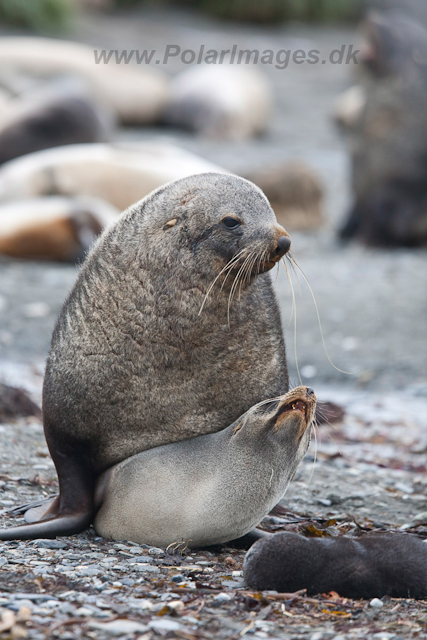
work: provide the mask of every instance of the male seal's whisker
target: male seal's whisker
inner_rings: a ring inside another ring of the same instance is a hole
[[[246,261],[245,261],[239,269],[239,270],[236,275],[231,288],[228,299],[227,314],[228,325],[230,325],[230,308],[232,300],[238,284],[239,278]]]
[[[291,278],[289,276],[289,282],[291,290],[293,307],[294,325],[294,354],[296,367],[299,381],[302,386],[303,383],[301,377],[298,363],[297,348],[297,321],[296,304],[295,293]],[[285,262],[282,257],[283,264],[288,272],[287,267]]]
[[[246,258],[243,267],[244,267],[240,281],[239,292],[238,298],[240,299],[241,297],[242,287],[246,282],[247,280],[248,266],[250,262],[251,254],[249,254]]]
[[[227,272],[227,273],[221,285],[220,290],[221,291],[222,291],[232,270],[231,267]],[[244,255],[245,256],[247,252],[247,251],[246,247],[238,253],[236,257],[240,259],[242,259]],[[239,262],[239,260],[235,261],[233,258],[233,262],[231,264],[232,267],[236,266],[237,262]]]
[[[243,248],[228,262],[220,272],[214,279],[209,287],[205,296],[198,314],[200,316],[201,313],[207,300],[209,295],[215,284],[219,278],[226,270],[230,270],[232,267],[246,250],[246,248]],[[228,278],[228,273],[227,276]]]
[[[339,372],[348,375],[356,375],[356,372],[349,372],[341,369],[336,366],[332,361],[329,355],[328,349],[327,349],[324,337],[320,315],[316,299],[314,293],[310,284],[307,278],[302,270],[293,258],[293,257],[288,258],[298,270],[302,276],[307,285],[314,303],[316,313],[322,341],[323,347],[327,358],[332,367]]]

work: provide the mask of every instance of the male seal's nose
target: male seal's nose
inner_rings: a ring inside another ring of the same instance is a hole
[[[308,396],[314,395],[314,390],[312,388],[306,387],[306,391]]]
[[[291,245],[291,239],[287,236],[284,235],[280,236],[277,242],[277,246],[275,250],[275,256],[279,259],[285,255],[289,250]]]

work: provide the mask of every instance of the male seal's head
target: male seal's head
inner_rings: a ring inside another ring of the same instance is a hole
[[[192,176],[167,184],[131,208],[128,213],[130,222],[143,211],[141,230],[148,239],[150,247],[150,259],[164,261],[165,257],[172,258],[185,268],[196,263],[199,275],[212,279],[225,267],[230,267],[231,272],[240,272],[246,283],[254,275],[270,270],[290,248],[290,239],[288,234],[277,222],[274,212],[262,191],[252,183],[242,178],[227,174],[207,173]]]

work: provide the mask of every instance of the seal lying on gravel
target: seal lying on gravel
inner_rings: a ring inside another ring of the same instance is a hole
[[[253,183],[227,174],[208,173],[187,177],[159,188],[122,215],[119,220],[102,234],[84,263],[76,283],[63,308],[55,328],[46,367],[43,396],[44,427],[47,443],[58,473],[60,495],[40,522],[0,531],[1,540],[69,535],[85,529],[92,522],[95,479],[104,471],[141,451],[226,428],[255,404],[288,392],[288,376],[280,317],[269,274],[266,274],[290,248],[290,237],[278,223],[266,197]]]
[[[0,204],[0,253],[18,258],[41,259],[50,259],[66,261],[80,260],[102,230],[119,216],[119,211],[107,202],[94,197],[75,197],[47,196],[42,198],[33,198]]]
[[[0,114],[0,163],[4,163],[16,157],[48,148],[71,144],[102,142],[110,140],[114,124],[112,116],[104,106],[92,98],[84,83],[72,78],[63,78],[26,91],[20,95],[12,98]]]
[[[427,597],[427,544],[414,536],[403,534],[370,534],[354,539],[345,537],[316,539],[304,537],[295,533],[283,532],[256,542],[247,553],[244,563],[244,578],[249,587],[259,590],[276,590],[280,592],[293,592],[305,588],[310,595],[332,591],[336,591],[340,596],[354,599],[380,597],[387,595],[397,598],[412,598],[421,599]]]
[[[119,540],[129,540],[165,548],[175,543],[192,548],[217,544],[242,537],[252,530],[283,496],[309,445],[311,424],[316,403],[314,392],[306,387],[298,387],[275,401],[253,407],[234,423],[224,430],[142,452],[116,465],[100,477],[96,493],[96,501],[101,504],[94,521],[95,530],[104,537]]]

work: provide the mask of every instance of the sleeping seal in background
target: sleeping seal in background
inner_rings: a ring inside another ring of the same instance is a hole
[[[427,597],[427,544],[415,536],[404,534],[369,534],[355,538],[342,537],[334,538],[306,538],[295,533],[281,532],[255,543],[246,554],[243,568],[245,581],[249,587],[258,590],[276,590],[280,592],[294,592],[304,588],[311,595],[333,591],[346,598],[380,598],[386,595],[396,598],[410,598],[423,599]]]
[[[46,259],[72,262],[81,259],[105,227],[119,217],[119,210],[103,200],[86,196],[74,197],[47,196],[42,198],[33,198],[0,204],[0,253],[11,257],[42,260]]]
[[[0,540],[70,535],[84,530],[93,520],[95,482],[102,472],[142,451],[224,429],[260,401],[284,395],[288,389],[286,357],[279,311],[268,273],[290,248],[290,237],[278,223],[267,199],[255,185],[238,177],[217,173],[193,175],[161,187],[132,207],[104,232],[89,254],[57,321],[47,362],[43,394],[43,418],[47,443],[58,473],[60,494],[39,522],[0,531]]]
[[[0,202],[47,195],[76,196],[92,196],[106,201],[121,210],[128,207],[165,183],[198,173],[226,171],[214,164],[196,155],[169,144],[156,142],[136,144],[79,144],[40,151],[10,161],[0,168]]]
[[[267,128],[273,105],[272,91],[267,78],[258,70],[226,65],[196,65],[177,75],[171,82],[171,97],[164,114],[164,120],[171,125],[184,127],[211,138],[228,139],[244,139],[261,133]]]
[[[0,164],[13,158],[44,149],[65,145],[82,143],[105,142],[111,138],[114,122],[112,114],[91,96],[83,82],[73,78],[62,78],[31,89],[9,100],[0,112]]]
[[[95,500],[101,505],[94,521],[95,530],[103,537],[137,542],[164,548],[178,543],[190,548],[207,546],[241,538],[252,530],[282,498],[309,445],[310,437],[310,426],[316,404],[314,392],[306,387],[299,387],[278,399],[252,408],[224,430],[142,452],[118,464],[100,477]]]
[[[79,43],[50,38],[18,37],[2,37],[0,41],[0,68],[3,73],[12,72],[45,79],[67,74],[77,76],[86,81],[95,98],[101,100],[122,124],[145,124],[157,121],[169,97],[169,79],[158,70],[146,65],[118,64],[111,60],[108,64],[101,61],[97,64],[93,47]]]

